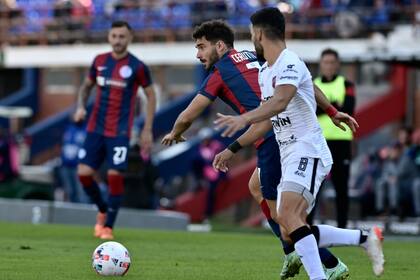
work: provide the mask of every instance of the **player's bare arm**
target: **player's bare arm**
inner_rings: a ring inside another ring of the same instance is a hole
[[[145,123],[142,131],[140,135],[139,143],[141,148],[142,148],[142,152],[149,153],[152,147],[153,143],[153,135],[152,131],[154,119],[154,117],[156,109],[156,95],[152,85],[149,86],[145,88],[144,87],[145,94],[147,98],[147,109]]]
[[[86,78],[80,88],[78,93],[77,108],[75,113],[73,117],[75,122],[83,121],[86,117],[86,104],[90,93],[94,85],[94,83],[91,79],[87,78]]]
[[[198,117],[212,102],[210,99],[200,94],[197,94],[186,109],[180,114],[176,120],[171,132],[164,136],[161,142],[164,145],[171,146],[174,142],[177,143],[182,142],[186,140],[182,135],[191,125],[195,119],[199,118]]]
[[[223,137],[231,137],[238,131],[246,127],[247,125],[262,121],[280,113],[285,110],[290,101],[295,95],[297,90],[295,86],[291,85],[280,85],[275,88],[275,92],[272,98],[263,103],[262,105],[255,109],[239,116],[227,116],[223,115],[218,117],[215,122],[217,128],[224,130],[222,134]]]
[[[336,110],[326,97],[322,91],[318,86],[314,85],[315,97],[318,106],[329,115],[332,121],[336,126],[345,131],[346,129],[342,124],[342,123],[346,123],[353,133],[356,132],[356,131],[359,126],[356,120],[352,117],[346,113],[342,112]]]
[[[272,129],[272,125],[270,120],[265,120],[254,124],[250,126],[248,130],[235,141],[242,147],[250,145],[259,139],[263,137],[266,133]],[[214,168],[223,172],[228,172],[228,163],[233,157],[235,153],[227,147],[226,149],[216,155],[213,161],[213,166]]]
[[[272,131],[272,125],[270,120],[266,118],[266,120],[261,121],[251,125],[247,131],[240,136],[237,140],[242,147],[250,145],[254,143],[259,139],[264,137],[271,129]]]

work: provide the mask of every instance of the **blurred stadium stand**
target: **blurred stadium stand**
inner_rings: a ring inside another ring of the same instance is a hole
[[[22,86],[14,91],[13,92],[13,86],[10,91],[7,87],[3,87],[2,95],[2,99],[0,99],[0,106],[23,106],[31,108],[35,114],[38,110],[37,103],[38,91],[38,71],[35,69],[22,69],[22,73],[12,70],[10,74],[15,76],[15,78],[5,75],[2,85],[13,84],[14,86],[18,85]],[[9,123],[7,119],[0,117],[0,122],[2,127],[8,127]],[[15,79],[21,77],[22,81]]]
[[[204,0],[200,1],[184,0],[114,0],[17,0],[13,1],[0,1],[0,29],[1,51],[0,106],[24,106],[33,109],[34,115],[24,121],[17,135],[27,137],[19,143],[29,149],[29,158],[23,164],[48,166],[46,178],[50,178],[55,159],[59,154],[62,133],[72,112],[77,90],[93,58],[97,53],[110,50],[105,39],[111,20],[122,19],[129,21],[134,28],[135,40],[129,50],[151,66],[158,93],[159,107],[154,128],[156,143],[153,153],[153,161],[165,186],[176,176],[188,176],[194,155],[201,140],[208,135],[228,143],[230,139],[220,139],[216,132],[199,133],[202,128],[212,126],[213,113],[227,109],[217,103],[192,128],[185,143],[166,149],[159,145],[160,137],[169,130],[178,115],[195,95],[194,90],[205,74],[197,62],[191,35],[193,26],[206,19],[223,18],[233,25],[237,33],[235,47],[240,50],[254,48],[249,41],[249,15],[262,6],[277,6],[285,13],[288,23],[287,34],[289,47],[302,57],[315,75],[320,52],[329,46],[339,51],[343,64],[343,72],[356,83],[357,97],[356,117],[361,125],[357,135],[358,154],[365,155],[395,140],[395,128],[401,124],[414,128],[420,128],[420,0],[380,1],[310,1]],[[216,212],[220,213],[250,196],[247,189],[248,176],[254,167],[253,149],[248,149],[240,156],[230,173],[217,189]],[[177,193],[168,207],[190,214],[193,222],[203,219],[205,191],[188,186]],[[351,217],[360,218],[361,191],[355,185],[352,190],[353,204],[357,206]],[[261,222],[262,216],[258,214],[243,222],[250,225]],[[9,127],[10,119],[0,118],[0,126]],[[137,131],[142,125],[143,121],[140,117],[136,122]],[[30,167],[20,169],[24,174]]]
[[[277,5],[285,14],[289,23],[287,31],[288,37],[301,38],[363,37],[375,30],[385,34],[391,30],[395,24],[412,23],[416,20],[416,14],[420,8],[418,0],[386,1],[321,1],[317,0],[297,1],[209,0],[194,1],[190,0],[160,0],[156,1],[144,0],[118,0],[114,1],[94,0],[16,0],[14,1],[2,1],[0,27],[1,40],[13,45],[87,43],[102,42],[106,41],[106,32],[111,20],[124,19],[131,23],[135,31],[136,40],[142,42],[189,40],[192,27],[205,20],[213,18],[224,18],[237,29],[238,40],[249,38],[248,32],[249,16],[258,8]]]

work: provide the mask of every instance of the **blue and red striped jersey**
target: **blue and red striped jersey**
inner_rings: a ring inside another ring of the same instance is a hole
[[[258,107],[261,101],[261,93],[258,81],[258,74],[260,65],[254,52],[248,51],[244,51],[238,52],[233,49],[225,54],[212,68],[208,76],[202,84],[198,92],[212,100],[214,100],[218,97],[239,114],[245,113]]]
[[[212,68],[208,76],[204,81],[197,92],[205,96],[213,101],[218,97],[233,109],[237,114],[242,114],[257,108],[261,102],[261,91],[258,82],[258,76],[260,64],[254,52],[244,50],[240,52],[233,49],[223,56]],[[271,131],[266,137],[273,135]],[[257,146],[262,142],[260,141],[256,143]]]
[[[108,137],[125,136],[129,137],[134,117],[137,91],[139,86],[145,88],[151,85],[152,81],[149,69],[143,62],[130,53],[123,58],[116,60],[110,52],[96,56],[91,66],[89,73],[89,79],[95,83],[97,87],[96,98],[87,127],[87,132],[95,132]]]

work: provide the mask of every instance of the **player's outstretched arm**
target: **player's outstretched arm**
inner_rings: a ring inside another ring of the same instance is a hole
[[[314,88],[315,98],[317,105],[325,112],[327,112],[327,109],[332,105],[327,98],[323,92],[318,86],[314,84]]]
[[[147,108],[145,122],[144,126],[140,135],[139,143],[143,153],[149,154],[153,144],[153,125],[156,108],[156,95],[152,84],[144,89],[145,94],[147,98]]]
[[[337,111],[337,109],[331,104],[322,91],[318,86],[314,85],[315,97],[318,106],[324,111],[328,114],[334,124],[341,129],[345,131],[346,129],[342,124],[342,123],[346,123],[350,129],[354,132],[356,132],[356,131],[359,126],[357,122],[354,118],[347,114],[343,112]]]
[[[273,128],[269,120],[264,120],[264,121],[251,125],[250,128],[235,141],[231,144],[224,150],[215,156],[213,163],[214,168],[223,172],[228,172],[228,164],[231,159],[237,151],[238,151],[243,147],[249,145],[253,143],[265,135],[269,131]]]
[[[186,140],[182,135],[191,125],[195,119],[199,118],[198,117],[212,102],[210,99],[200,94],[197,94],[186,109],[180,114],[176,120],[171,132],[164,136],[161,142],[164,145],[171,146],[173,142],[177,143],[182,142]]]
[[[249,127],[248,130],[239,137],[238,137],[236,141],[243,147],[250,145],[251,145],[261,138],[263,138],[271,129],[272,131],[272,125],[270,120],[268,119],[267,119],[260,122],[254,124]]]
[[[290,101],[295,95],[297,90],[295,86],[287,84],[276,86],[275,91],[273,97],[266,101],[261,105],[257,108],[239,116],[230,116],[219,114],[215,122],[217,129],[225,130],[221,133],[223,137],[231,137],[238,131],[246,127],[247,125],[259,122],[268,119],[273,116],[280,113],[285,110]]]
[[[330,116],[331,119],[334,124],[341,129],[345,131],[346,129],[342,124],[342,123],[346,123],[347,125],[352,131],[354,134],[356,131],[358,127],[359,129],[359,125],[355,119],[346,113],[338,111],[334,116]]]
[[[80,87],[78,93],[77,104],[77,108],[73,118],[75,122],[79,122],[85,119],[86,117],[86,105],[90,92],[94,85],[94,83],[90,78],[86,78]]]

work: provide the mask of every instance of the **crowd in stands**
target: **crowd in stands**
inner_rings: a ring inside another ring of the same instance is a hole
[[[361,164],[357,167],[358,171],[354,174],[354,188],[359,190],[362,207],[362,216],[397,216],[402,219],[408,216],[420,217],[420,130],[418,129],[413,132],[409,129],[405,128],[399,128],[396,139],[384,147],[380,147],[375,151],[362,157]]]
[[[367,1],[351,0],[344,1],[324,0],[292,0],[288,1],[266,0],[202,0],[198,1],[188,0],[115,0],[108,1],[102,0],[0,0],[0,34],[2,41],[12,44],[60,44],[82,42],[100,42],[106,40],[106,33],[112,20],[123,19],[128,21],[133,27],[138,41],[165,41],[186,40],[190,39],[191,28],[202,21],[214,18],[224,18],[237,29],[238,37],[248,38],[249,16],[256,10],[262,7],[276,5],[284,12],[290,23],[288,32],[288,36],[308,38],[317,36],[326,37],[347,37],[364,36],[373,31],[388,32],[395,23],[414,23],[415,14],[420,8],[420,0],[371,0]]]

